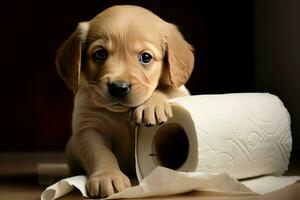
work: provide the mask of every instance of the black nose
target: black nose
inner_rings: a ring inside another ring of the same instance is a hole
[[[109,91],[112,96],[120,99],[128,95],[130,91],[130,85],[126,82],[112,82],[108,85],[109,87]]]

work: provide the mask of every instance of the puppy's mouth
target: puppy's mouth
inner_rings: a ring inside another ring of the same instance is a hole
[[[141,104],[130,104],[120,101],[118,101],[115,103],[107,105],[107,109],[115,112],[124,112],[139,106]]]
[[[135,102],[135,104],[131,104],[128,102],[124,100],[125,101],[119,100],[114,103],[107,105],[106,108],[111,111],[118,112],[124,112],[132,109],[137,107],[143,103],[145,101],[139,102],[141,103]]]
[[[123,97],[115,96],[111,95],[108,89],[103,89],[100,87],[96,87],[92,85],[90,88],[92,92],[91,96],[93,100],[96,104],[102,107],[104,107],[108,110],[115,112],[125,112],[137,107],[145,102],[150,96],[149,92],[145,92],[145,90],[138,92],[136,91],[138,90],[132,91],[127,95]]]

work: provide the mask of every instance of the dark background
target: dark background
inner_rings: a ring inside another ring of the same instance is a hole
[[[300,96],[300,30],[299,26],[300,12],[300,1],[294,0],[220,1],[213,0],[181,1],[171,1],[155,0],[143,1],[105,0],[68,1],[56,0],[49,1],[19,0],[1,1],[0,9],[1,21],[0,37],[1,41],[0,65],[1,69],[0,83],[2,87],[0,102],[1,108],[0,151],[27,151],[62,150],[70,134],[70,129],[73,93],[66,88],[63,81],[58,77],[54,64],[55,51],[59,46],[72,32],[79,22],[89,20],[104,9],[116,4],[130,4],[139,5],[151,10],[165,20],[178,25],[185,38],[195,47],[195,69],[187,85],[192,94],[214,94],[234,92],[269,92],[279,96],[291,114],[294,143],[294,150],[299,152],[300,110],[298,104]]]

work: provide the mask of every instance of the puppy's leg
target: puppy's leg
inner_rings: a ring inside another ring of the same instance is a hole
[[[165,88],[159,87],[161,88],[156,89],[151,96],[146,102],[139,106],[133,111],[132,116],[133,121],[138,125],[143,124],[147,126],[152,126],[157,124],[161,124],[165,122],[170,118],[173,116],[171,106],[167,100],[170,98],[172,98],[184,96],[189,96],[188,92],[184,91],[185,90],[169,87],[163,87]]]
[[[70,139],[67,144],[66,147],[65,153],[66,153],[67,162],[69,170],[70,175],[77,175],[85,173],[78,159],[75,155],[73,149],[72,143],[72,139]]]
[[[146,126],[152,126],[157,124],[161,124],[165,122],[170,118],[173,116],[172,110],[170,105],[167,101],[167,96],[162,92],[158,90],[155,90],[152,95],[146,102],[139,106],[133,111],[132,116],[133,120],[137,125],[142,124]]]
[[[86,187],[89,195],[93,197],[106,197],[121,191],[130,186],[130,181],[127,176],[122,173],[119,167],[116,159],[114,155],[109,148],[111,148],[110,139],[101,134],[95,129],[86,129],[83,131],[78,133],[72,137],[73,148],[83,167],[87,171],[88,179]]]

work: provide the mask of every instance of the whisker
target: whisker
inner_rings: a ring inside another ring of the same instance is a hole
[[[99,81],[87,81],[88,84],[97,85],[99,84]]]

